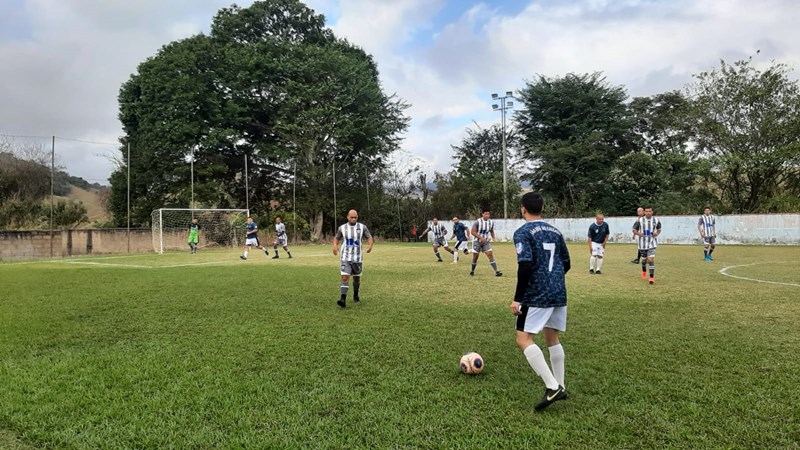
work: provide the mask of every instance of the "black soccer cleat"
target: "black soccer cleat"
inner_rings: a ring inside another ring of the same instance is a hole
[[[248,259],[244,256],[242,255],[238,256],[241,258],[239,259],[246,260]]]
[[[341,307],[341,308],[345,308],[346,306],[346,301],[341,299],[337,301],[337,305]]]
[[[601,275],[602,274],[600,270],[596,270],[594,273],[597,275]]]
[[[289,254],[288,259],[292,259],[292,255],[290,255]]]
[[[274,256],[270,259],[279,259],[279,256],[275,255],[277,256]]]
[[[437,261],[438,263],[442,263],[444,261],[442,259],[438,259]]]
[[[356,304],[360,304],[360,300],[359,297],[354,297],[354,303]]]
[[[594,269],[589,269],[589,273],[591,274],[595,274],[595,273]]]
[[[470,276],[474,276],[474,272],[470,272],[469,274]]]
[[[495,275],[496,277],[500,277],[504,274],[500,271],[496,271]]]
[[[630,261],[632,262],[630,263],[639,264],[640,262],[640,260],[638,259],[634,259]]]
[[[559,386],[558,389],[552,390],[547,388],[544,395],[540,401],[536,404],[534,408],[536,411],[540,411],[546,408],[556,401],[563,400],[567,398],[567,394],[565,389],[563,386]]]

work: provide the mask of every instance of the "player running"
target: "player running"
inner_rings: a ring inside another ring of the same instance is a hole
[[[459,252],[463,250],[464,254],[469,254],[469,250],[467,247],[468,235],[469,231],[467,226],[462,223],[457,216],[452,218],[453,226],[453,234],[456,240],[454,247],[454,253],[453,251],[454,261],[450,264],[457,264],[459,259]]]
[[[288,254],[288,258],[291,259],[292,257],[291,253],[288,248],[288,237],[287,239],[285,224],[282,223],[282,219],[279,215],[275,220],[275,225],[276,237],[273,244],[273,248],[276,255],[271,258],[274,259],[279,259],[278,245],[280,244],[286,252]]]
[[[638,238],[639,257],[641,258],[641,266],[642,270],[641,275],[642,279],[647,279],[647,268],[649,265],[649,284],[654,284],[654,277],[655,265],[654,261],[657,245],[657,238],[661,231],[661,224],[659,220],[652,215],[653,213],[652,207],[644,207],[644,215],[633,225],[634,233]]]
[[[258,235],[258,227],[251,216],[247,217],[245,243],[243,253],[243,255],[240,255],[240,259],[247,260],[249,253],[250,248],[254,246],[264,251],[266,256],[269,257],[269,252],[267,248],[259,244]]]
[[[420,237],[424,236],[429,232],[433,232],[433,251],[437,258],[439,263],[443,262],[443,261],[439,252],[439,247],[444,247],[445,250],[451,254],[455,252],[449,248],[448,242],[446,237],[447,235],[447,230],[443,225],[438,223],[438,217],[432,217],[432,224],[421,233]]]

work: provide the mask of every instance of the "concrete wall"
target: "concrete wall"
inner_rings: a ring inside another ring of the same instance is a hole
[[[128,252],[128,240],[127,229],[76,229],[75,230],[45,231],[0,231],[0,260],[12,260],[75,256],[79,255],[123,253]],[[131,229],[130,234],[130,252],[153,252],[151,233],[149,229]]]
[[[716,217],[717,243],[724,244],[759,244],[782,245],[800,245],[800,214],[764,214],[762,215],[729,215]],[[659,238],[659,243],[676,244],[699,244],[700,240],[697,225],[700,215],[694,216],[655,216],[662,222],[662,232]],[[567,241],[575,241],[586,242],[589,225],[594,222],[594,218],[566,218],[544,219],[560,230]],[[611,232],[609,242],[622,243],[632,243],[631,228],[637,217],[605,217]],[[525,223],[522,219],[495,219],[495,234],[498,241],[511,241],[515,230]],[[452,231],[452,222],[440,221],[447,227],[449,235]],[[471,228],[472,221],[463,220],[465,224]],[[432,241],[432,236],[429,232],[427,239]]]

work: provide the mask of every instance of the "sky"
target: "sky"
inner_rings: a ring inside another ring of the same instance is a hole
[[[363,48],[376,59],[385,93],[397,95],[412,105],[406,112],[412,121],[401,146],[403,154],[415,158],[427,173],[448,171],[453,163],[451,145],[460,144],[468,129],[500,123],[501,113],[492,110],[491,93],[517,92],[538,75],[556,77],[571,73],[603,72],[611,85],[623,85],[632,98],[683,88],[695,73],[717,67],[721,58],[729,62],[755,55],[756,63],[783,62],[794,68],[793,79],[800,70],[800,32],[795,21],[800,15],[800,2],[793,0],[492,0],[307,0],[306,5],[323,14],[334,33]],[[104,184],[114,167],[115,144],[123,131],[117,118],[117,96],[120,86],[136,72],[138,64],[154,54],[166,43],[200,33],[208,33],[213,14],[232,2],[221,0],[0,0],[0,135],[39,136],[43,138],[13,138],[20,142],[36,142],[50,149],[49,136],[56,135],[57,162],[73,175]],[[251,5],[250,0],[236,2],[241,6]]]

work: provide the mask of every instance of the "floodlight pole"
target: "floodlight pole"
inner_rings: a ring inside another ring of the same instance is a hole
[[[508,189],[507,182],[507,173],[506,128],[506,111],[514,106],[512,101],[505,102],[509,98],[513,98],[513,92],[507,90],[505,95],[499,98],[498,94],[492,94],[492,100],[500,100],[501,104],[499,108],[497,104],[492,105],[494,111],[500,109],[501,115],[502,143],[503,196],[504,212],[504,219],[508,219],[508,197],[507,193]]]
[[[248,211],[248,216],[250,211],[249,204],[249,195],[248,172],[248,162],[247,153],[245,150],[244,155],[244,172],[245,186],[246,208]]]
[[[130,213],[130,203],[131,199],[130,182],[131,159],[130,158],[130,141],[128,141],[127,146],[127,252],[130,253],[130,226],[131,222]]]
[[[54,223],[54,193],[55,159],[55,136],[52,136],[51,157],[51,191],[50,195],[51,199],[50,218],[50,256],[52,259],[53,255]]]
[[[194,216],[194,186],[193,188],[194,180],[194,173],[193,169],[194,157],[194,146],[192,146],[190,152],[191,150],[190,159],[190,164],[191,182],[190,180],[191,188],[191,200],[189,208],[192,210],[191,215],[193,220]]]

